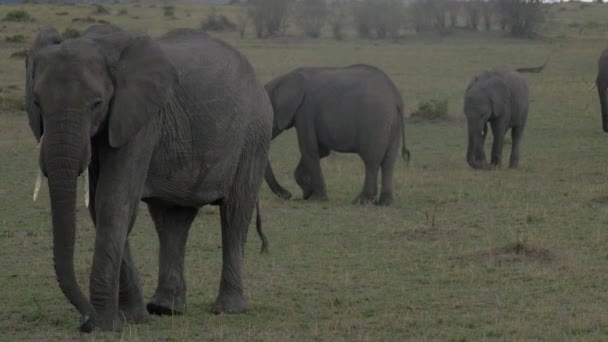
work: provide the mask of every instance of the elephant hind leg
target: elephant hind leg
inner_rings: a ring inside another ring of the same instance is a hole
[[[512,148],[510,157],[509,168],[516,168],[519,166],[519,162],[520,146],[523,134],[524,126],[519,126],[517,127],[512,127],[511,131],[512,137]]]
[[[364,159],[365,169],[365,178],[364,182],[363,187],[359,195],[354,199],[353,204],[359,204],[363,205],[373,203],[375,200],[377,193],[377,183],[379,167],[379,163],[375,161],[367,159]]]
[[[397,138],[390,144],[380,165],[381,169],[381,191],[380,196],[378,200],[375,204],[385,206],[391,205],[393,201],[393,182],[394,170],[399,150],[399,143],[401,139]]]
[[[184,266],[185,248],[189,230],[198,210],[195,208],[172,206],[156,203],[149,203],[148,208],[155,225],[159,241],[160,250],[159,257],[159,272],[157,289],[147,305],[148,312],[158,315],[168,315],[181,314],[185,311],[186,303],[186,285],[184,275]]]

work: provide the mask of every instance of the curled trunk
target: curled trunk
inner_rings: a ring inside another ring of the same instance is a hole
[[[292,194],[281,186],[278,182],[275,177],[269,160],[268,159],[264,177],[266,182],[272,191],[278,196],[284,199],[290,199],[292,196]]]

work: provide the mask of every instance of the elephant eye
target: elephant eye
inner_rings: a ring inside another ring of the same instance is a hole
[[[92,103],[91,108],[92,111],[96,111],[100,109],[102,105],[102,101],[101,99],[97,99]]]

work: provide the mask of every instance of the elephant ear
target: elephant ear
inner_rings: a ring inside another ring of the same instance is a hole
[[[36,53],[41,49],[47,46],[59,44],[62,42],[62,38],[55,28],[51,27],[41,27],[32,46],[26,56],[25,64],[26,70],[26,84],[25,88],[26,108],[29,124],[36,139],[39,142],[43,133],[43,124],[39,108],[34,103],[33,89],[35,77],[34,68],[34,62]]]
[[[303,76],[296,72],[292,72],[268,83],[265,87],[270,97],[274,112],[273,136],[275,136],[274,132],[279,132],[291,127],[296,113],[303,102],[305,97]]]
[[[109,112],[108,123],[109,144],[113,147],[122,146],[138,133],[140,129],[164,107],[177,81],[177,72],[156,41],[147,36],[141,35],[132,35],[113,25],[93,25],[83,33],[83,37],[94,42],[105,56],[107,64],[114,81],[114,94]]]
[[[126,47],[122,52],[114,69],[115,90],[108,121],[109,142],[112,147],[118,147],[126,143],[151,119],[164,107],[177,81],[177,72],[157,43],[147,36],[139,36],[131,39]]]

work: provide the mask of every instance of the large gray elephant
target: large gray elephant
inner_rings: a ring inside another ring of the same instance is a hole
[[[393,199],[393,173],[400,145],[403,158],[409,161],[409,152],[405,144],[404,105],[399,91],[387,75],[378,68],[367,65],[354,65],[346,67],[311,67],[299,68],[276,78],[265,85],[274,109],[273,139],[283,131],[292,127],[296,128],[301,158],[294,174],[297,183],[303,191],[303,198],[311,200],[327,200],[326,188],[320,165],[320,159],[326,157],[332,151],[351,153],[357,153],[362,159],[365,165],[365,180],[361,192],[353,202],[363,204],[374,202],[380,205],[390,205]],[[273,191],[281,197],[288,198],[292,195],[276,181],[269,162],[265,174],[265,180]],[[380,196],[376,201],[378,168],[382,169],[382,186]]]
[[[183,274],[185,247],[189,229],[199,209],[208,204],[220,206],[223,263],[218,295],[213,308],[214,313],[240,313],[248,309],[248,303],[243,291],[242,268],[246,236],[263,177],[271,135],[272,109],[268,96],[245,57],[231,47],[196,30],[174,30],[158,39],[128,33],[114,26],[99,25],[88,28],[79,38],[63,41],[55,29],[47,28],[41,30],[27,58],[26,99],[30,125],[37,140],[41,142],[39,163],[42,172],[48,179],[52,217],[54,266],[59,285],[68,300],[89,320],[80,328],[84,331],[120,329],[122,321],[143,322],[149,314],[172,314],[184,312],[186,303],[186,286]],[[128,237],[135,221],[140,200],[145,202],[155,225],[160,243],[158,287],[145,307]],[[83,295],[74,275],[73,259],[76,225],[75,221],[77,178],[82,173],[89,176],[90,198],[90,213],[96,228],[93,262],[90,277],[90,301]]]
[[[472,168],[479,169],[489,167],[485,159],[484,144],[487,133],[487,124],[491,125],[493,140],[491,156],[491,166],[498,167],[501,163],[504,137],[509,129],[511,129],[512,145],[509,167],[514,168],[518,167],[521,141],[528,113],[529,99],[529,92],[526,80],[513,69],[506,67],[499,67],[483,72],[472,80],[465,91],[464,100],[464,111],[468,124],[468,146],[466,160]]]
[[[602,120],[602,126],[604,131],[608,133],[608,106],[607,102],[608,90],[608,49],[605,49],[602,53],[599,59],[598,64],[598,72],[596,80],[596,86],[598,93],[601,108]]]

